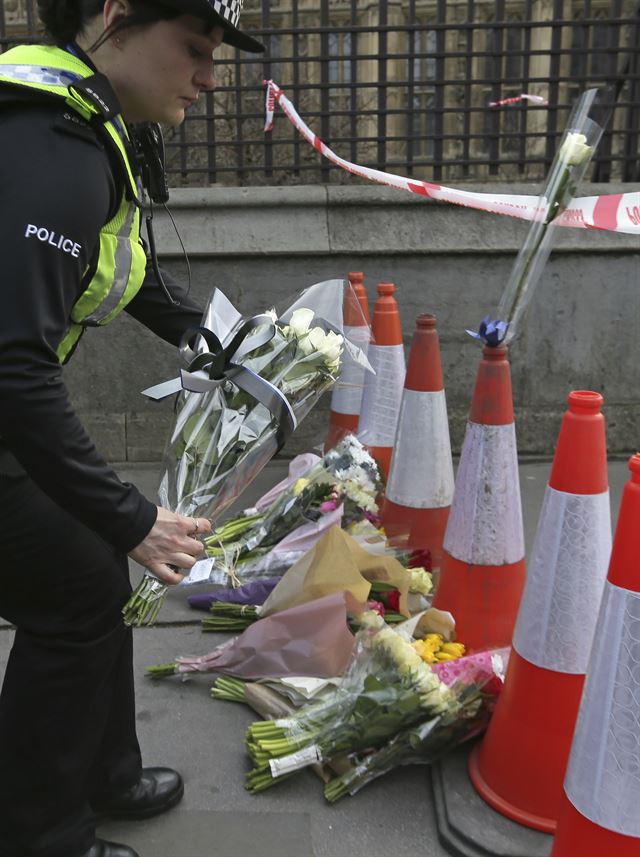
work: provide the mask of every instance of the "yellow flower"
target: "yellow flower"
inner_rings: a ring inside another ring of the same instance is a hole
[[[428,648],[433,652],[437,652],[441,647],[443,643],[444,639],[442,635],[438,633],[430,633],[425,636],[423,641]]]
[[[299,496],[302,492],[311,482],[307,479],[303,478],[299,478],[292,486],[292,491],[295,496]]]
[[[466,649],[463,643],[457,642],[449,642],[442,645],[440,652],[445,654],[454,656],[456,658],[462,657],[465,653]]]
[[[446,653],[439,651],[434,654],[434,657],[437,662],[444,662],[449,661],[456,660],[459,656]]]

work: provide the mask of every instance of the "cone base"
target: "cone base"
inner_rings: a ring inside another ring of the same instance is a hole
[[[357,432],[359,420],[359,414],[344,414],[333,411],[330,412],[330,422],[325,440],[323,449],[324,453],[335,447],[348,434]]]
[[[578,812],[565,795],[563,799],[556,835],[550,857],[600,857],[638,857],[640,853],[640,838],[628,837],[596,825]]]
[[[432,606],[450,612],[455,617],[457,638],[471,651],[510,646],[525,581],[525,558],[515,563],[496,566],[475,565],[458,560],[445,551],[438,588]]]
[[[512,649],[504,687],[484,739],[474,749],[469,759],[469,775],[474,786],[482,798],[497,811],[520,824],[548,833],[554,833],[563,794],[563,782],[584,683],[584,675],[575,675],[544,669],[530,663]]]
[[[443,557],[443,544],[446,527],[450,510],[450,506],[439,508],[413,508],[397,504],[385,497],[382,513],[382,520],[386,535],[391,540],[407,537],[405,545],[412,550],[430,550],[433,568],[440,568]]]
[[[546,833],[553,834],[556,828],[556,820],[528,813],[508,802],[490,788],[482,778],[480,767],[480,746],[475,746],[470,755],[468,762],[468,773],[473,786],[486,803],[502,815],[521,825]]]

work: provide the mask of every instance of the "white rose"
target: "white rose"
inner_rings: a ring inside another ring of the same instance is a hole
[[[309,331],[308,338],[313,350],[323,354],[327,337],[323,329],[319,327],[314,327]]]
[[[569,132],[560,150],[559,155],[562,160],[570,166],[576,166],[581,164],[588,158],[592,151],[591,147],[587,145],[587,139],[585,135],[580,133]]]
[[[306,355],[310,355],[316,353],[323,353],[324,342],[326,337],[324,331],[318,327],[314,327],[303,336],[299,340],[298,344],[302,352]]]
[[[309,329],[315,313],[311,310],[306,308],[301,308],[294,311],[291,317],[289,325],[291,332],[296,336],[300,337],[307,333]]]
[[[329,331],[326,336],[325,341],[324,348],[322,349],[328,363],[334,363],[339,360],[342,350],[343,337],[334,333],[333,331]]]

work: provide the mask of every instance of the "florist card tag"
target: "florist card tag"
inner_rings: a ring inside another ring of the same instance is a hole
[[[279,777],[308,765],[322,761],[322,756],[319,748],[315,744],[281,758],[277,758],[269,760],[272,776],[275,778]]]
[[[181,585],[187,584],[192,584],[208,580],[211,574],[214,562],[213,558],[206,558],[195,563],[188,575],[183,578]]]

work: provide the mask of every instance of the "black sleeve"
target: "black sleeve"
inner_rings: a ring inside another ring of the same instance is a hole
[[[147,265],[145,279],[139,292],[126,308],[127,312],[161,338],[178,347],[183,333],[189,327],[199,326],[202,319],[203,309],[186,294],[187,289],[177,283],[166,270],[160,271],[163,280],[171,296],[179,305],[171,304],[156,278],[150,260]]]
[[[142,541],[155,522],[157,510],[133,485],[123,484],[98,453],[71,406],[55,351],[67,330],[70,311],[81,290],[81,279],[96,250],[100,229],[114,210],[115,190],[107,156],[96,139],[58,129],[58,107],[31,107],[0,112],[0,259],[2,263],[0,286],[3,312],[0,324],[0,436],[28,474],[51,498],[122,551],[128,552]]]

